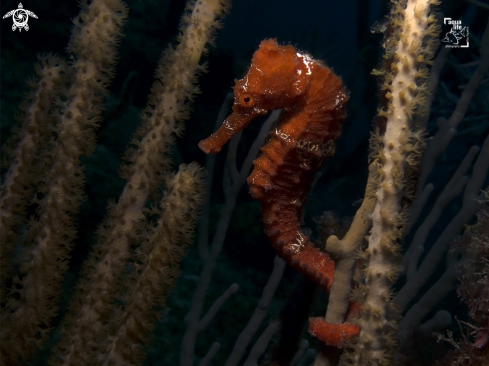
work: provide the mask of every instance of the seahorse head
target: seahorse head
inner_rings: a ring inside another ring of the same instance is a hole
[[[304,65],[302,58],[306,56],[296,51],[293,46],[278,46],[276,39],[268,39],[261,42],[259,49],[254,54],[250,68],[246,76],[242,80],[237,80],[234,89],[235,105],[241,109],[271,110],[276,109],[283,108],[293,103],[296,98],[304,93],[303,83],[302,80],[307,75],[301,71]]]
[[[255,117],[266,114],[270,110],[285,108],[293,104],[296,99],[304,94],[308,76],[311,71],[307,69],[312,67],[312,61],[308,65],[308,56],[297,52],[293,46],[278,46],[276,39],[267,39],[262,41],[259,48],[254,54],[250,68],[246,76],[240,80],[236,80],[234,90],[234,102],[232,114],[226,119],[218,130],[208,138],[199,142],[199,147],[206,153],[218,153],[224,144],[236,133],[248,125]]]

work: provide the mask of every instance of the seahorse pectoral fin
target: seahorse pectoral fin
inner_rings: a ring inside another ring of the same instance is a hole
[[[198,147],[207,154],[217,154],[228,141],[238,132],[244,128],[257,116],[264,113],[239,113],[235,111],[226,118],[220,128],[209,137],[199,142]]]

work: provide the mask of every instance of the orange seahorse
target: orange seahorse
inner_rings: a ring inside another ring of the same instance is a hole
[[[334,271],[334,263],[327,254],[314,247],[300,229],[303,208],[315,174],[327,157],[333,156],[335,142],[340,133],[342,123],[346,115],[347,94],[342,85],[341,79],[326,66],[291,46],[279,46],[274,38],[262,41],[253,57],[251,66],[246,76],[235,83],[233,113],[226,119],[218,130],[205,140],[200,141],[199,146],[205,153],[217,153],[232,136],[245,127],[256,117],[275,109],[284,109],[284,113],[270,133],[270,140],[261,150],[261,154],[253,163],[255,168],[247,180],[252,197],[260,202],[262,209],[262,218],[265,233],[278,255],[287,261],[290,265],[326,291],[330,292]],[[345,340],[357,336],[359,331],[358,326],[346,322],[342,324],[330,324],[320,317],[310,319],[309,332],[328,345],[343,347]]]
[[[278,46],[276,39],[268,39],[261,42],[259,49],[254,54],[249,72],[243,79],[237,80],[234,89],[234,101],[233,112],[218,130],[198,145],[205,153],[217,153],[234,134],[248,125],[254,118],[271,110],[283,108],[284,114],[270,133],[270,140],[261,150],[261,154],[254,162],[254,169],[248,180],[251,196],[261,204],[264,230],[279,255],[300,272],[329,292],[333,276],[334,263],[327,254],[320,251],[312,245],[300,229],[300,221],[304,204],[315,174],[325,159],[334,154],[334,144],[340,133],[341,125],[346,115],[346,105],[348,98],[341,81],[330,69],[306,54],[298,52],[291,46]]]

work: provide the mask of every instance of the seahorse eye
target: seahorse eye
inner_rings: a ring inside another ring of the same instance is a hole
[[[244,94],[240,96],[239,100],[240,104],[244,107],[250,107],[254,105],[255,103],[255,101],[253,97],[249,94]]]

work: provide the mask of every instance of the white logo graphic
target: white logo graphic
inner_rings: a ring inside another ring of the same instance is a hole
[[[3,19],[7,18],[11,16],[12,16],[14,25],[13,23],[12,30],[14,31],[18,28],[20,33],[23,27],[27,32],[29,30],[28,21],[29,16],[30,16],[37,19],[38,18],[36,14],[35,14],[31,11],[24,9],[22,3],[19,3],[18,7],[19,8],[14,10],[10,11],[3,16]]]
[[[444,18],[444,25],[451,25],[451,29],[446,33],[444,38],[440,41],[447,43],[444,47],[451,48],[469,48],[469,26],[463,27],[462,28],[462,24],[461,20],[453,20],[450,18]]]

